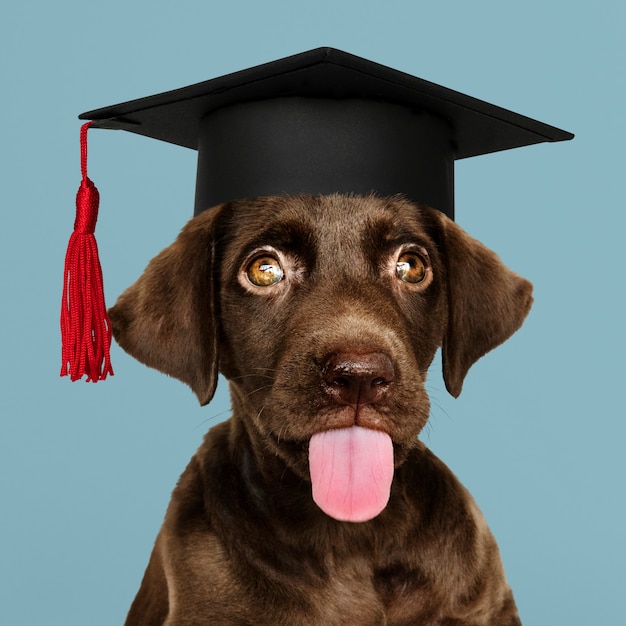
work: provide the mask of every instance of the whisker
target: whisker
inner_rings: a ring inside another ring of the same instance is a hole
[[[267,374],[253,373],[249,373],[251,374],[244,374],[240,375],[230,378],[230,380],[235,381],[242,380],[248,378],[261,377],[268,378],[273,380],[273,377]]]
[[[265,405],[263,405],[258,412],[256,417],[256,421],[260,421],[261,416],[265,408]]]
[[[230,406],[229,408],[219,412],[211,415],[197,424],[194,429],[195,431],[201,427],[205,427],[209,423],[219,420],[226,414],[232,414],[232,409]]]
[[[253,394],[257,393],[266,389],[271,389],[272,385],[263,385],[261,386],[256,388],[252,390],[247,394],[246,395],[247,398],[251,397]]]

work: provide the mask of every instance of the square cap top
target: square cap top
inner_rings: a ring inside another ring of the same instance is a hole
[[[320,48],[186,87],[83,113],[79,119],[93,120],[95,128],[122,129],[199,151],[196,213],[224,200],[284,193],[366,192],[401,193],[451,214],[453,210],[452,164],[454,160],[540,143],[573,139],[571,133],[399,71],[332,48]],[[373,164],[366,163],[365,153],[373,156]],[[268,162],[278,173],[268,172]],[[259,164],[251,163],[251,152]],[[304,157],[305,163],[292,165]]]

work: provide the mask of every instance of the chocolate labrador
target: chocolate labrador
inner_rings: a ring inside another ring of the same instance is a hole
[[[519,329],[532,303],[531,284],[505,267],[498,257],[441,213],[402,198],[334,196],[275,197],[229,203],[207,211],[191,220],[174,243],[151,261],[142,277],[120,297],[110,312],[116,340],[137,360],[188,383],[203,405],[212,399],[219,371],[229,380],[233,417],[211,429],[178,482],[142,582],[127,619],[128,625],[437,626],[512,626],[521,624],[495,541],[471,496],[446,466],[417,438],[430,415],[425,383],[427,370],[439,346],[442,350],[443,374],[448,391],[458,397],[470,365]]]

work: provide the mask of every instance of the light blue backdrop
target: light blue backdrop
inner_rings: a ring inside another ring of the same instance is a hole
[[[457,223],[498,252],[510,266],[534,282],[536,305],[519,334],[473,367],[458,401],[448,397],[436,366],[430,376],[433,416],[423,438],[473,492],[497,537],[525,625],[623,625],[625,502],[624,291],[626,47],[626,3],[529,0],[525,3],[398,0],[228,2],[115,0],[106,3],[26,1],[3,8],[0,24],[2,140],[0,144],[1,263],[0,385],[0,623],[9,626],[92,626],[120,624],[139,583],[174,483],[209,426],[229,415],[225,385],[211,405],[202,410],[186,387],[142,366],[114,347],[115,378],[93,386],[60,378],[58,317],[64,251],[74,218],[74,198],[79,181],[78,114],[86,110],[179,87],[320,46],[337,47],[577,133],[574,142],[541,145],[457,163]],[[172,240],[192,212],[196,153],[122,132],[94,131],[90,136],[90,173],[103,195],[98,234],[109,304],[138,276],[149,259]]]

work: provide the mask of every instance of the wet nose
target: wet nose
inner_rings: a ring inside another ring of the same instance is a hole
[[[387,394],[395,376],[394,366],[389,356],[384,353],[376,352],[361,354],[347,352],[329,355],[323,362],[322,371],[325,391],[339,404],[356,406],[381,402]]]

